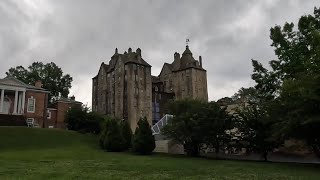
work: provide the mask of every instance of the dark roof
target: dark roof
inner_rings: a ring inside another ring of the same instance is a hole
[[[182,55],[188,55],[186,54],[192,55],[192,52],[190,50],[188,45],[187,44],[186,49],[183,53]]]
[[[159,77],[157,76],[151,76],[152,82],[153,83],[160,83],[161,82]]]
[[[82,105],[82,102],[73,100],[69,98],[61,97],[59,99],[55,100],[55,102],[59,102],[72,103],[79,103],[77,104],[81,103]]]
[[[165,62],[162,69],[166,66],[168,67],[170,71],[179,71],[184,70],[189,68],[193,68],[206,71],[200,65],[198,61],[193,58],[192,53],[189,48],[189,46],[186,46],[186,50],[183,53],[181,59],[179,53],[175,53],[175,57],[174,61],[170,64]],[[161,74],[162,70],[161,70],[160,74]]]
[[[102,63],[101,66],[103,66],[103,67],[107,73],[111,71],[115,68],[116,65],[118,60],[121,58],[121,59],[124,63],[125,64],[130,63],[134,63],[140,65],[151,67],[151,65],[146,62],[141,56],[141,49],[139,48],[138,47],[137,52],[132,52],[132,50],[131,50],[127,53],[128,52],[124,52],[124,54],[119,54],[117,48],[116,48],[115,52],[112,56],[110,62],[109,60],[109,64]],[[96,78],[97,76],[93,77]]]

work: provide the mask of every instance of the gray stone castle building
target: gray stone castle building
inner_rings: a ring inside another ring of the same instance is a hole
[[[199,60],[194,59],[188,45],[180,58],[180,53],[175,52],[173,62],[164,64],[159,76],[151,76],[151,66],[141,57],[141,50],[139,47],[134,53],[130,47],[127,52],[120,54],[117,49],[108,64],[102,62],[98,74],[93,78],[92,95],[92,110],[104,114],[113,116],[124,120],[129,121],[131,127],[134,131],[141,116],[147,118],[150,124],[157,122],[160,118],[168,112],[164,105],[170,100],[175,99],[191,98],[195,99],[208,100],[207,80],[206,70],[202,66],[202,60],[200,55]]]

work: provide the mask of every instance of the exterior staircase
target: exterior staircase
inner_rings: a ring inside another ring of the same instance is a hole
[[[0,114],[0,126],[27,126],[25,119],[23,115],[12,115],[4,114]]]
[[[163,118],[159,120],[156,124],[151,127],[152,132],[155,138],[155,141],[156,147],[154,150],[154,152],[166,153],[173,154],[184,154],[184,149],[182,145],[180,144],[178,144],[169,139],[168,139],[163,135],[161,133],[162,128],[166,125],[167,125],[170,120],[173,116],[173,115],[166,114]]]

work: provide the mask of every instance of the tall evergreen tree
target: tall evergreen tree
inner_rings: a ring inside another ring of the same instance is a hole
[[[121,121],[120,124],[121,132],[124,139],[124,150],[127,150],[131,148],[132,140],[132,138],[133,134],[130,126],[128,122],[126,121]]]
[[[122,151],[124,148],[124,144],[125,142],[120,129],[119,124],[117,119],[111,118],[106,121],[106,128],[104,132],[105,133],[104,137],[103,146],[107,151],[115,151],[113,152]]]
[[[152,152],[155,148],[155,140],[153,135],[152,134],[151,128],[148,122],[146,117],[142,118],[141,117],[139,121],[138,122],[138,126],[135,131],[132,145],[133,151],[137,153],[146,155],[147,154],[151,154]]]

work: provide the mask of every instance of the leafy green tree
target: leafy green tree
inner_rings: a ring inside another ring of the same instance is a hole
[[[104,136],[103,145],[104,149],[105,149],[108,151],[116,152],[123,151],[124,149],[125,140],[124,139],[121,132],[119,124],[117,119],[113,118],[110,118],[106,120],[105,129],[103,132],[106,134],[102,135],[101,136],[102,139]]]
[[[268,110],[268,115],[273,118],[278,120],[278,134],[282,137],[293,137],[305,140],[320,157],[320,137],[318,133],[320,130],[320,111],[319,104],[320,100],[319,95],[320,53],[320,8],[314,8],[314,15],[305,15],[300,18],[296,29],[293,23],[285,23],[283,27],[277,26],[270,29],[270,37],[273,42],[272,45],[279,60],[274,60],[270,61],[271,70],[268,70],[262,66],[262,64],[255,60],[252,60],[254,71],[252,78],[257,83],[255,87]]]
[[[66,112],[65,117],[65,124],[66,122],[68,130],[73,130],[78,131],[84,133],[88,133],[99,134],[101,130],[101,125],[104,120],[103,116],[95,112],[89,112],[89,111],[88,107],[84,106],[81,107],[77,106],[73,106]]]
[[[88,112],[88,108],[85,106],[80,107],[74,106],[73,106],[66,112],[65,117],[65,122],[69,130],[73,130],[77,131],[83,128],[83,123],[85,120]]]
[[[238,114],[235,116],[238,120],[237,128],[241,134],[240,139],[241,144],[247,149],[247,152],[252,152],[261,153],[262,157],[266,162],[268,159],[268,153],[271,152],[274,148],[278,147],[281,141],[276,138],[273,133],[273,129],[276,121],[273,121],[268,117],[267,112],[263,108],[259,108],[258,104],[248,104],[246,105],[244,104],[238,108],[236,112]]]
[[[232,125],[231,117],[226,113],[225,109],[220,107],[217,103],[213,102],[208,103],[197,100],[188,99],[185,99],[172,102],[168,105],[170,112],[174,116],[169,122],[162,130],[163,134],[179,143],[183,144],[187,155],[195,156],[199,155],[201,148],[205,145],[212,145],[218,153],[221,146],[229,141],[230,137],[226,134],[226,130],[231,129]]]
[[[130,126],[128,122],[126,121],[121,121],[120,124],[120,126],[122,134],[123,137],[125,142],[124,143],[124,150],[127,150],[131,148],[132,138],[133,134]]]
[[[279,123],[277,127],[279,133],[282,138],[288,138],[293,137],[293,138],[305,140],[307,144],[311,147],[316,155],[320,158],[320,75],[311,76],[307,75],[305,77],[301,77],[296,80],[285,80],[281,90],[281,95],[274,104],[272,111],[271,111],[274,119],[278,119]]]
[[[94,112],[90,111],[92,112],[87,112],[86,116],[83,123],[82,129],[86,132],[92,133],[94,134],[98,134],[100,133],[102,128],[102,124],[104,120],[104,117],[100,114],[96,112]]]
[[[37,80],[41,80],[43,84],[43,88],[44,88],[50,91],[49,98],[48,97],[49,102],[52,102],[59,97],[59,93],[62,97],[67,97],[69,93],[69,89],[71,88],[72,77],[68,74],[63,74],[63,72],[61,68],[57,66],[54,62],[44,64],[41,62],[34,62],[27,68],[26,68],[22,66],[13,67],[9,69],[6,73],[7,75],[12,76],[18,79],[27,84],[34,85]]]
[[[146,118],[146,117],[144,118],[140,118],[140,120],[138,122],[138,126],[135,131],[133,138],[132,145],[133,152],[134,152],[145,155],[147,154],[151,154],[152,152],[155,148],[155,140],[153,135],[152,134],[151,128]]]

